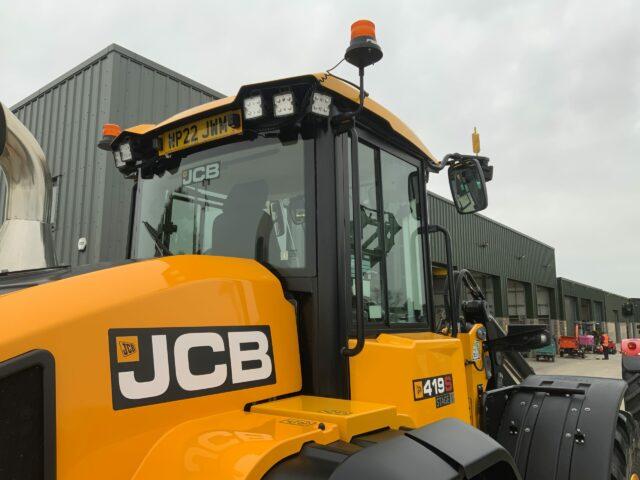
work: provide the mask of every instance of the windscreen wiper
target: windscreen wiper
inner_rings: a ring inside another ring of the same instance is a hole
[[[145,226],[147,231],[152,238],[157,249],[165,256],[170,256],[174,254],[163,244],[159,234],[147,221],[143,221],[144,226]]]

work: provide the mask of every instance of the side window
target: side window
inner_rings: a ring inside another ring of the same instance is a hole
[[[380,154],[382,191],[386,247],[387,297],[390,322],[416,322],[425,320],[423,311],[424,299],[424,284],[422,250],[421,246],[422,238],[418,232],[419,222],[414,216],[409,193],[409,176],[419,169],[414,166],[381,150]]]
[[[366,320],[370,322],[381,322],[385,317],[385,310],[383,305],[382,276],[382,263],[383,255],[381,246],[383,233],[380,227],[380,217],[377,199],[377,190],[375,169],[375,151],[368,146],[359,143],[359,175],[360,213],[362,233],[362,248],[363,252],[362,279],[364,303],[364,315]],[[355,309],[355,265],[353,225],[353,212],[350,210],[351,230],[351,273],[353,304]],[[351,197],[352,191],[350,187],[350,194],[349,205],[352,206]]]
[[[380,323],[392,324],[426,322],[422,249],[422,236],[418,232],[419,222],[415,216],[416,209],[415,200],[411,199],[409,193],[410,175],[418,173],[418,168],[386,152],[361,143],[359,147],[359,186],[362,247],[363,252],[362,279],[364,303],[364,317],[369,324]],[[355,309],[355,282],[353,214],[350,207],[351,233],[351,269],[353,304]],[[351,197],[351,179],[349,179],[349,189]]]

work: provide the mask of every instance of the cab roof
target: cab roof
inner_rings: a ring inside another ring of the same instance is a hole
[[[125,129],[122,134],[145,135],[161,132],[171,125],[180,123],[184,120],[219,110],[234,103],[236,99],[235,95],[223,98],[199,105],[176,114],[157,124],[142,124]],[[440,162],[408,126],[394,114],[371,98],[367,97],[364,104],[365,109],[388,123],[393,131],[420,151],[430,160],[436,164],[440,164]],[[314,78],[325,88],[357,104],[359,100],[359,90],[342,79],[324,72],[309,75]],[[292,79],[301,77],[292,77]]]

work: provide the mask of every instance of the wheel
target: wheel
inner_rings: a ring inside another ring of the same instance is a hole
[[[583,351],[581,352],[580,353],[581,358],[583,358],[584,360],[585,356],[585,352]]]
[[[555,356],[552,356],[551,358],[551,362],[555,362]]]
[[[634,419],[628,412],[619,411],[615,434],[613,456],[611,464],[611,471],[610,476],[611,480],[622,480],[637,479],[640,472],[640,454],[638,442],[638,426]]]
[[[561,350],[559,354],[561,356],[559,357],[564,357],[564,351]]]
[[[622,356],[622,377],[627,384],[627,389],[624,395],[625,408],[628,413],[629,411],[636,421],[636,422],[640,422],[640,368],[638,370],[639,362],[635,359],[639,357],[632,357]]]

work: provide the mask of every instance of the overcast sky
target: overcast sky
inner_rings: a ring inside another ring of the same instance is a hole
[[[367,73],[366,86],[371,95],[406,121],[438,157],[453,151],[470,152],[470,133],[475,125],[482,134],[482,153],[491,157],[495,170],[494,181],[489,184],[490,204],[485,214],[556,248],[557,274],[627,296],[640,297],[640,15],[640,0],[574,1],[360,1],[189,1],[21,1],[0,0],[0,101],[12,105],[113,42],[119,44],[223,93],[234,94],[241,84],[327,69],[341,58],[347,45],[351,21],[368,17],[377,23],[377,35],[386,56]],[[450,197],[444,174],[430,182],[432,190]],[[355,79],[355,69],[345,63],[334,73]]]

